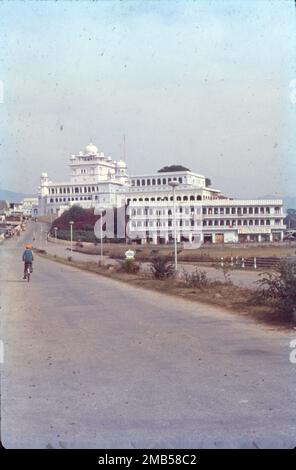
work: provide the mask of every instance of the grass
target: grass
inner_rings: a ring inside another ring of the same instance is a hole
[[[271,245],[249,246],[251,245],[238,245],[234,247],[225,245],[214,245],[210,246],[203,246],[198,249],[190,250],[178,248],[180,261],[189,261],[195,257],[209,258],[209,261],[223,257],[237,257],[283,257],[290,256],[295,254],[295,246]],[[173,250],[173,246],[151,245],[136,245],[118,244],[104,243],[103,246],[104,254],[118,259],[124,257],[124,253],[126,250],[131,248],[136,251],[136,258],[139,260],[149,258],[156,255],[165,256],[172,254]],[[90,254],[98,254],[100,250],[100,244],[96,245],[88,245],[90,244],[75,248],[80,252]]]
[[[223,283],[218,281],[210,281],[207,287],[199,288],[193,288],[185,286],[183,281],[179,279],[159,280],[153,279],[151,275],[141,272],[134,274],[118,271],[114,265],[99,265],[93,261],[85,262],[81,262],[70,260],[54,255],[49,254],[41,250],[36,250],[36,253],[45,258],[86,271],[94,273],[138,287],[157,291],[161,293],[176,296],[194,302],[200,302],[224,308],[231,312],[250,317],[258,322],[284,328],[293,327],[292,323],[285,322],[281,315],[273,311],[270,305],[257,305],[254,301],[254,290],[244,288],[227,283]]]

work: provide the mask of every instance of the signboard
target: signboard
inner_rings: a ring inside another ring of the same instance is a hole
[[[233,231],[229,231],[224,233],[224,243],[234,243],[238,242],[238,235],[237,233]]]
[[[127,250],[125,253],[126,260],[127,259],[134,259],[135,255],[135,251],[131,250]]]
[[[267,233],[271,233],[271,229],[270,227],[262,226],[255,226],[253,227],[247,226],[239,228],[238,229],[238,233],[241,234],[254,234]]]

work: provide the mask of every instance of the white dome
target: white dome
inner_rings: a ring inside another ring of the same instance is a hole
[[[98,148],[93,144],[92,143],[88,144],[85,148],[85,154],[88,155],[96,155],[98,152]]]
[[[127,167],[126,163],[122,160],[119,160],[116,164],[117,167],[120,168],[125,168]]]

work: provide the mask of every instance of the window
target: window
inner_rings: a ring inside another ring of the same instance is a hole
[[[161,183],[161,179],[159,177],[157,180],[157,184],[160,185]]]
[[[224,208],[220,208],[220,214],[224,214]]]
[[[179,183],[182,183],[183,181],[182,177],[179,177],[178,179]]]
[[[248,221],[246,220],[245,221],[244,219],[243,224],[245,227],[248,223]]]
[[[214,208],[214,214],[217,215],[218,213],[218,208]]]
[[[137,182],[137,186],[140,186],[140,180],[138,178]]]
[[[163,184],[166,184],[166,178],[163,178],[162,181]]]
[[[152,185],[155,185],[156,184],[156,180],[154,179],[152,179]]]
[[[234,208],[231,209],[231,214],[235,214],[236,213],[236,209]]]
[[[230,214],[230,208],[226,208],[226,214]]]
[[[142,179],[142,186],[145,186],[146,182],[145,179]]]
[[[150,187],[151,181],[150,179],[149,179],[147,179],[147,185],[149,185]]]
[[[260,221],[260,225],[265,225],[265,221],[263,219]]]

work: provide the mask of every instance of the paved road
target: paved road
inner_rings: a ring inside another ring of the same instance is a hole
[[[289,362],[289,344],[296,332],[287,333],[256,325],[251,321],[219,309],[132,287],[128,285],[40,258],[36,259],[31,284],[21,280],[22,266],[20,260],[24,238],[1,245],[1,337],[4,341],[5,355],[1,376],[1,392],[2,442],[6,447],[29,448],[104,448],[253,447],[291,447],[296,445],[296,401],[295,392],[296,366]]]

